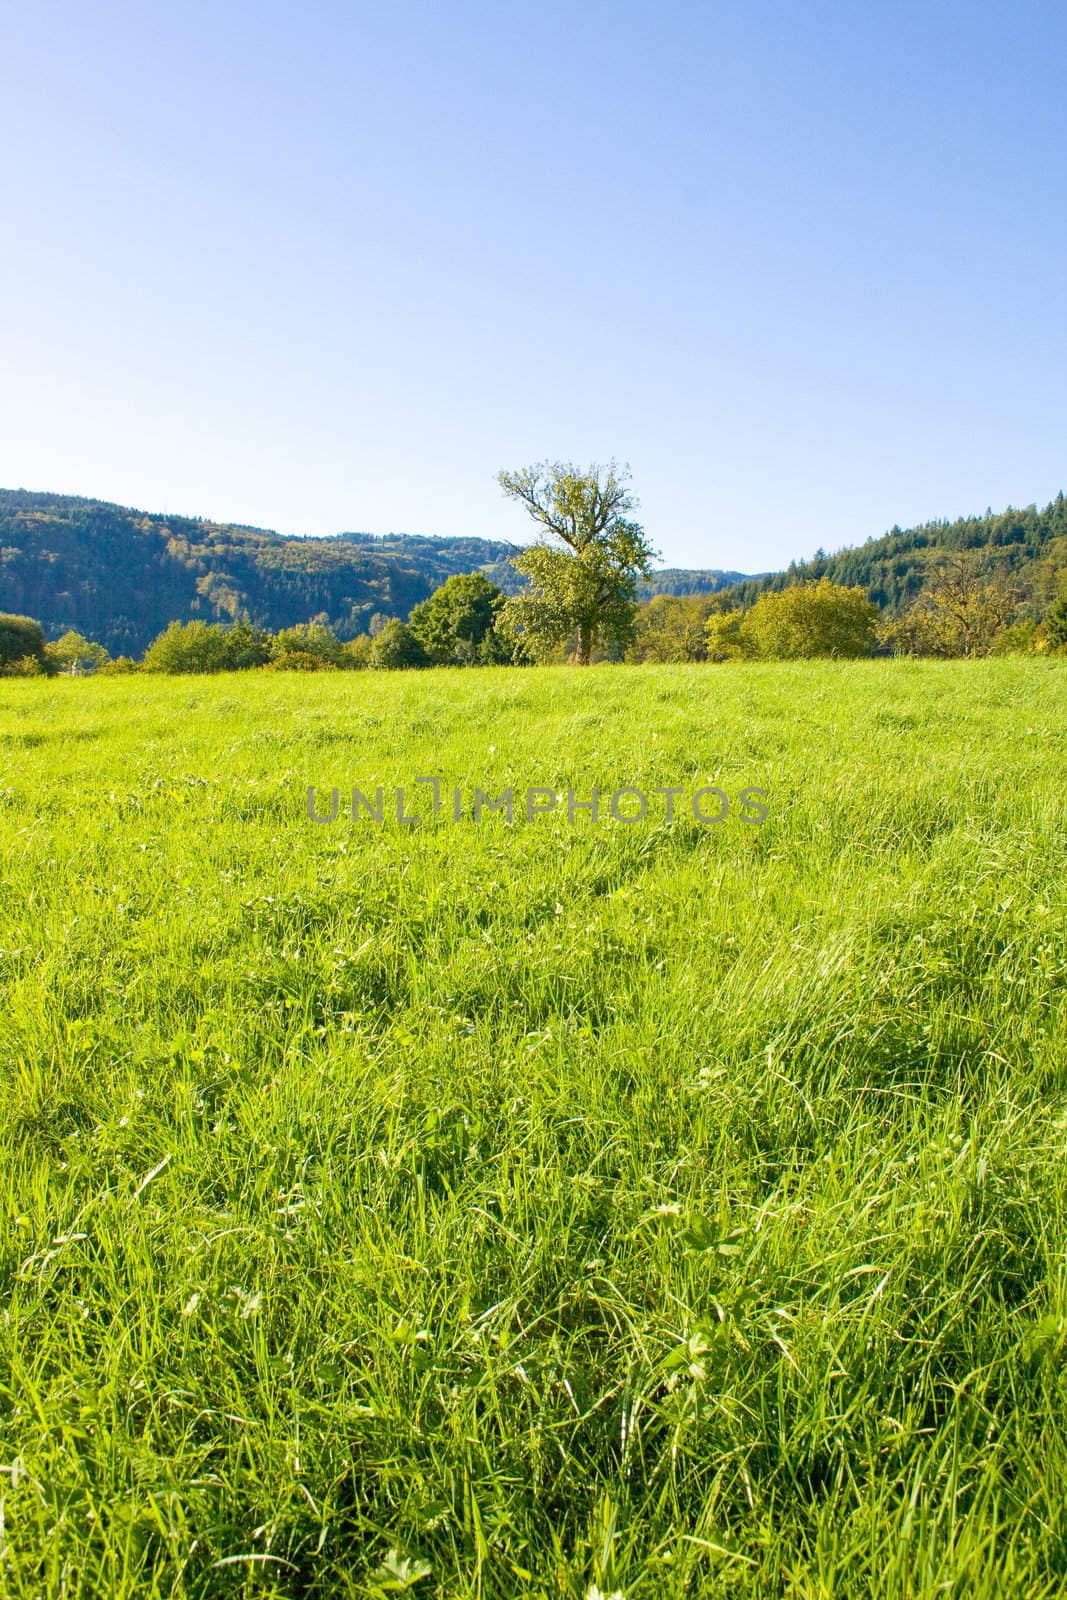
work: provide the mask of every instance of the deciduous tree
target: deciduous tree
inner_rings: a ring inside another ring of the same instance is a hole
[[[702,661],[708,655],[705,628],[710,598],[706,595],[690,595],[680,596],[664,593],[654,596],[638,610],[635,620],[635,638],[626,656],[627,661],[672,663]]]
[[[272,653],[276,664],[284,668],[287,655],[310,655],[335,668],[344,664],[342,643],[332,628],[320,622],[310,622],[296,625],[280,630],[274,639]]]
[[[0,613],[0,670],[31,658],[38,662],[41,670],[45,670],[45,642],[43,630],[40,623],[30,617],[14,614]]]
[[[575,639],[574,662],[588,666],[598,641],[628,643],[633,637],[637,580],[649,571],[655,554],[640,525],[625,516],[637,504],[628,491],[629,472],[613,463],[581,470],[571,464],[544,462],[515,472],[501,471],[497,479],[506,495],[522,504],[544,535],[511,561],[528,582],[528,591],[505,602],[505,619],[538,656],[547,656],[570,638]]]
[[[1020,596],[1016,585],[999,572],[986,570],[982,558],[963,553],[943,563],[929,584],[907,611],[883,631],[883,641],[901,653],[947,657],[989,655],[999,634],[1013,622],[1019,610]]]
[[[231,627],[195,620],[188,623],[174,622],[150,644],[144,655],[143,666],[145,671],[175,674],[188,673],[208,673],[249,668],[263,664],[270,658],[270,636],[244,621]]]
[[[722,611],[717,611],[708,617],[705,628],[707,660],[714,662],[750,659],[758,653],[755,641],[742,631],[746,613],[739,607]]]
[[[367,664],[371,669],[386,670],[421,668],[429,664],[427,656],[421,644],[407,625],[396,619],[389,620],[374,639],[367,658]]]
[[[739,635],[753,644],[759,657],[775,659],[827,657],[857,658],[872,655],[877,639],[878,609],[868,598],[864,588],[838,585],[824,577],[817,582],[791,585],[783,589],[763,593],[740,624]]]
[[[504,597],[499,588],[480,573],[450,576],[430,597],[413,608],[407,624],[434,664],[469,664],[507,661],[509,653],[495,630]]]
[[[69,673],[81,671],[95,671],[110,660],[109,652],[101,645],[93,642],[75,630],[69,630],[57,640],[46,645],[45,650],[46,656],[55,671]]]

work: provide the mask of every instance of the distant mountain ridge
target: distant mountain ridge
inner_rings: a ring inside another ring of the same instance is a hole
[[[743,580],[727,591],[732,605],[752,605],[760,593],[826,577],[835,583],[861,587],[888,616],[896,616],[914,600],[942,565],[960,557],[990,571],[995,570],[1012,582],[1029,614],[1037,618],[1067,585],[1067,501],[1062,493],[1040,510],[1036,505],[951,520],[937,520],[906,530],[896,527],[880,537],[830,555],[820,552],[809,561],[795,562],[783,571]]]
[[[199,518],[153,514],[94,499],[18,490],[0,490],[0,610],[34,616],[52,639],[72,627],[116,654],[138,654],[173,620],[235,621],[244,618],[272,630],[315,619],[325,621],[345,640],[365,631],[374,613],[403,618],[452,574],[481,570],[508,593],[522,587],[508,560],[520,547],[499,539],[348,532],[328,537],[303,537]],[[695,593],[712,591],[743,578],[743,574],[671,569],[653,575],[646,592]]]

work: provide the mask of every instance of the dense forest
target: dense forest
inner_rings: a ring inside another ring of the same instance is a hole
[[[820,551],[813,560],[792,564],[782,573],[747,579],[729,589],[730,605],[750,606],[762,592],[825,577],[835,584],[861,587],[885,615],[898,616],[919,596],[944,560],[966,553],[1015,582],[1034,616],[1040,616],[1056,594],[1057,573],[1067,567],[1067,504],[1062,491],[1054,501],[1040,510],[1035,506],[949,521],[933,521],[907,531],[896,527],[881,537],[829,556]]]
[[[682,597],[716,593],[741,583],[754,581],[750,576],[739,572],[707,569],[699,570],[664,568],[653,571],[646,579],[638,582],[638,598],[643,601],[658,595],[669,595]]]
[[[172,621],[245,622],[274,631],[309,621],[323,621],[345,641],[367,632],[374,617],[405,617],[452,575],[480,570],[506,592],[514,592],[522,583],[508,561],[518,546],[486,539],[343,533],[328,538],[303,538],[194,518],[148,514],[97,500],[0,489],[0,610],[38,618],[50,639],[72,629],[103,645],[112,655],[139,654]],[[696,593],[713,591],[742,574],[674,571],[654,574],[648,592]]]

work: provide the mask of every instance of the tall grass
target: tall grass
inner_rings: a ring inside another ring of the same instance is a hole
[[[9,683],[1,685],[0,1368],[0,1592],[13,1596],[341,1596],[556,1597],[1060,1595],[1067,1589],[1067,679],[1059,663],[1008,659],[990,663],[875,663]],[[425,824],[308,821],[305,790],[393,788],[428,773],[470,790],[534,785],[767,788],[767,821],[595,823],[587,814]]]

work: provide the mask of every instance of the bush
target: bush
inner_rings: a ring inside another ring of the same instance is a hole
[[[45,645],[45,655],[51,669],[60,672],[93,672],[107,663],[110,658],[105,647],[88,640],[85,636],[73,630],[69,630],[56,641]]]
[[[272,637],[269,632],[246,621],[242,621],[223,629],[225,644],[224,660],[225,664],[223,670],[246,670],[261,666],[270,660],[272,652]]]
[[[941,658],[949,658],[958,654],[956,632],[929,605],[916,602],[907,608],[902,614],[885,622],[879,630],[879,643],[894,655]]]
[[[270,636],[264,631],[244,622],[229,626],[196,620],[186,623],[175,621],[153,641],[145,653],[143,665],[145,671],[171,673],[212,673],[230,670],[241,670],[264,664],[270,657]]]
[[[361,635],[343,645],[342,650],[345,665],[353,669],[364,669],[368,667],[370,654],[372,650],[374,641],[369,635]]]
[[[872,655],[877,641],[878,608],[870,601],[864,588],[837,585],[824,576],[816,583],[793,584],[781,590],[764,592],[742,621],[739,634],[754,643],[757,655],[769,659],[790,659],[823,657],[858,658]]]
[[[1039,647],[1038,626],[1032,618],[1028,617],[1001,629],[991,640],[990,655],[999,656],[1011,654],[1028,654],[1035,653]]]
[[[639,609],[636,619],[636,639],[626,652],[626,661],[662,663],[702,661],[707,657],[707,637],[705,626],[708,610],[708,596],[679,596],[660,594],[653,597]]]
[[[404,623],[393,618],[375,637],[368,655],[368,667],[378,670],[391,670],[421,668],[429,665],[429,660],[420,642]]]
[[[266,665],[266,670],[279,671],[295,670],[300,671],[337,671],[337,664],[316,653],[305,650],[291,650],[277,656]]]
[[[706,653],[708,661],[717,662],[752,658],[758,653],[755,643],[743,630],[746,613],[739,607],[711,614],[705,625]]]
[[[145,671],[173,674],[188,673],[210,673],[223,670],[226,664],[225,628],[217,624],[208,624],[200,620],[187,623],[174,621],[149,646],[145,653],[143,663]]]
[[[98,675],[104,676],[123,675],[142,671],[141,664],[134,658],[126,654],[105,662],[98,670]]]
[[[280,630],[273,640],[273,655],[276,662],[289,655],[313,655],[329,665],[338,666],[343,665],[343,649],[339,639],[332,629],[321,623],[305,623]]]
[[[38,661],[41,673],[46,670],[45,641],[41,624],[34,619],[16,614],[0,613],[0,670],[32,658]],[[17,673],[6,675],[39,675],[20,668]]]
[[[1051,649],[1058,651],[1067,649],[1067,597],[1055,601],[1043,618],[1042,629],[1043,637]]]
[[[1011,640],[997,645],[1016,623],[1020,600],[1019,590],[1002,569],[989,571],[983,558],[975,552],[963,552],[939,567],[908,610],[883,629],[882,640],[897,653],[948,658],[984,656],[1012,650]]]
[[[25,655],[17,659],[5,662],[0,668],[0,676],[7,677],[34,677],[46,675],[47,670],[40,657],[33,655]]]

